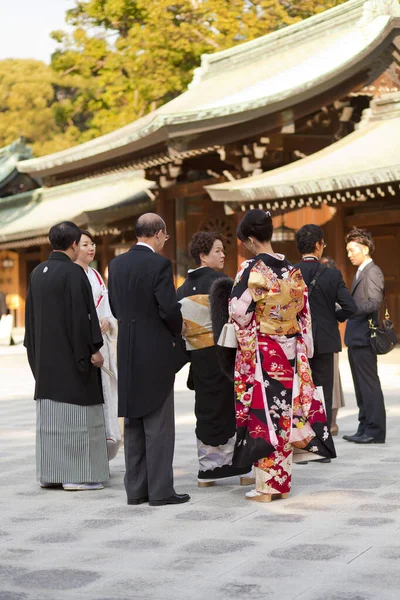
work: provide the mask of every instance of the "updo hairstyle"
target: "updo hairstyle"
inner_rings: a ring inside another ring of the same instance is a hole
[[[247,212],[238,226],[237,231],[237,236],[240,241],[245,242],[249,241],[249,237],[253,237],[259,242],[268,242],[271,240],[273,232],[273,224],[271,214],[260,209],[252,209]]]

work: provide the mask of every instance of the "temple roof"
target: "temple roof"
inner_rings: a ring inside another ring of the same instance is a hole
[[[400,93],[396,92],[372,101],[371,108],[366,110],[357,130],[322,150],[295,162],[259,175],[225,183],[207,186],[206,190],[214,201],[222,201],[230,203],[269,200],[290,200],[297,197],[322,194],[321,198],[327,198],[324,194],[370,186],[400,181]]]
[[[202,133],[249,121],[282,110],[281,125],[294,119],[290,109],[296,102],[304,101],[337,85],[362,68],[370,55],[385,39],[394,27],[400,27],[400,8],[397,0],[350,0],[344,4],[260,38],[211,55],[204,55],[187,91],[172,101],[140,119],[116,131],[70,149],[21,163],[19,170],[40,176],[64,172],[106,160],[156,147],[162,143],[167,143],[178,153],[185,149],[185,137],[197,137]],[[198,138],[199,145],[203,142]]]
[[[78,226],[89,225],[94,229],[104,227],[110,220],[110,211],[113,212],[111,221],[116,221],[126,217],[135,215],[143,209],[147,209],[150,201],[146,191],[155,186],[154,182],[144,179],[143,172],[137,171],[124,172],[75,182],[50,188],[40,188],[27,193],[15,195],[0,200],[0,244],[6,242],[41,236],[47,233],[50,227],[55,223],[66,220],[73,220]]]
[[[26,145],[24,139],[20,138],[11,144],[0,149],[0,188],[7,184],[16,171],[18,162],[31,157],[32,153],[30,149]]]

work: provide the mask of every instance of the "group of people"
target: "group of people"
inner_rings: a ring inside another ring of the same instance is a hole
[[[359,428],[353,436],[343,436],[349,441],[361,444],[385,442],[385,408],[377,370],[377,360],[369,341],[369,319],[376,323],[384,292],[382,271],[372,262],[373,241],[367,231],[353,229],[346,238],[348,256],[358,270],[350,293],[339,270],[323,264],[324,233],[317,225],[306,225],[297,232],[297,246],[302,259],[295,267],[272,249],[273,222],[270,213],[256,208],[247,212],[238,227],[237,236],[253,257],[242,264],[233,282],[224,275],[224,239],[216,232],[197,232],[188,247],[195,264],[176,293],[171,261],[160,254],[169,237],[164,220],[153,212],[142,215],[136,222],[137,244],[109,263],[108,292],[99,273],[90,267],[96,248],[91,234],[66,221],[51,228],[49,237],[53,250],[48,261],[40,264],[31,275],[26,306],[26,344],[29,362],[36,381],[37,425],[37,475],[42,487],[62,487],[67,490],[100,489],[109,476],[108,460],[117,453],[121,437],[117,416],[124,417],[125,483],[128,505],[148,503],[152,506],[186,503],[190,495],[175,493],[172,468],[175,434],[173,385],[176,373],[185,362],[190,362],[188,387],[195,391],[196,436],[199,466],[198,484],[201,488],[227,478],[238,477],[241,485],[256,485],[245,497],[261,503],[290,494],[292,462],[329,462],[336,456],[331,431],[338,405],[334,403],[335,365],[341,345],[338,323],[347,320],[346,337],[359,410]],[[237,349],[217,344],[224,327],[234,327]],[[118,376],[112,345],[117,333]]]

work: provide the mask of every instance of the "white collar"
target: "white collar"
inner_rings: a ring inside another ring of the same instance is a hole
[[[369,258],[363,262],[358,268],[358,272],[359,272],[363,271],[366,266],[370,263],[372,262],[372,258]]]
[[[153,247],[146,243],[142,242],[137,242],[136,246],[144,246],[150,249],[155,253],[155,251]]]

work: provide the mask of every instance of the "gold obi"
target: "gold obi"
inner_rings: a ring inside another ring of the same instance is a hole
[[[291,270],[286,279],[279,279],[271,269],[268,268],[262,272],[252,271],[249,277],[248,287],[256,304],[256,320],[260,332],[269,335],[287,335],[299,333],[300,328],[297,316],[302,310],[304,306],[304,293],[306,286],[299,269]]]

